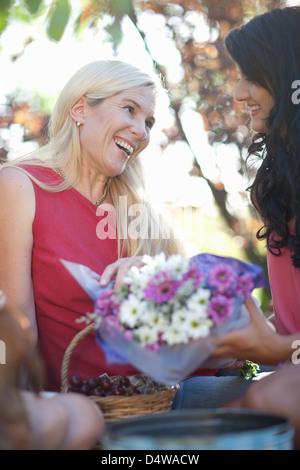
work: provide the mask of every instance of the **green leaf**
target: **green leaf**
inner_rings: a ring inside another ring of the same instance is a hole
[[[3,32],[8,24],[9,12],[9,7],[11,6],[12,2],[6,0],[2,2],[2,0],[0,0],[0,34]]]
[[[7,14],[5,17],[1,11],[0,13],[0,35],[3,32],[7,25]]]
[[[239,369],[237,369],[242,378],[246,379],[247,380],[256,377],[260,368],[259,365],[250,361],[245,360],[244,362],[243,360],[243,366]]]
[[[24,0],[26,8],[31,15],[36,15],[38,12],[42,3],[42,0]]]
[[[133,8],[132,1],[133,0],[115,0],[114,2],[110,2],[109,5],[110,11],[112,15],[120,16],[122,17],[127,14],[131,12]]]
[[[116,17],[114,21],[111,25],[109,25],[104,28],[107,32],[109,35],[113,45],[114,50],[116,51],[118,46],[120,43],[122,39],[122,32],[120,22]]]
[[[13,4],[13,0],[0,0],[0,12],[4,11],[7,12],[8,12],[8,11],[12,5]]]
[[[62,37],[68,22],[71,12],[71,8],[68,0],[57,0],[51,5],[50,9],[48,22],[47,33],[50,38],[58,42]]]

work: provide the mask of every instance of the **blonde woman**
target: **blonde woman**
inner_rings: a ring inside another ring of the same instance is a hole
[[[60,369],[65,349],[82,326],[75,320],[93,309],[93,303],[61,264],[62,259],[82,264],[101,275],[107,267],[105,276],[120,278],[122,271],[137,262],[138,257],[146,253],[151,255],[163,251],[167,254],[176,253],[180,248],[175,238],[154,214],[146,200],[140,162],[137,158],[149,143],[151,129],[154,124],[157,98],[163,89],[156,75],[151,76],[128,64],[118,61],[96,61],[81,68],[68,82],[57,99],[50,122],[48,143],[28,157],[5,163],[0,170],[1,207],[0,212],[0,284],[6,295],[8,308],[17,308],[28,317],[38,339],[38,344],[45,364],[47,381],[46,390],[60,390]],[[131,366],[108,367],[101,351],[91,336],[79,344],[72,356],[69,375],[81,375],[86,378],[106,372],[112,375],[137,373]],[[125,197],[127,209],[138,204],[143,210],[143,225],[128,236],[128,228],[132,219],[120,204],[120,196]]]

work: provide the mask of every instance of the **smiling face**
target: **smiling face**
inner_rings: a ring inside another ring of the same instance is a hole
[[[141,86],[143,87],[133,88],[117,94],[105,99],[96,105],[91,107],[83,97],[83,124],[80,128],[80,141],[83,160],[83,163],[103,175],[112,177],[122,173],[128,164],[132,162],[149,143],[151,129],[154,124],[155,95],[152,87]]]
[[[268,131],[267,121],[271,110],[274,104],[274,99],[267,89],[250,80],[240,70],[240,78],[235,91],[235,99],[240,102],[245,102],[250,112],[251,120],[251,128],[256,132],[260,132],[264,133]]]

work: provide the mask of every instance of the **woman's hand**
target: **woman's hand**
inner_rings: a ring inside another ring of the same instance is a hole
[[[300,387],[300,370],[299,365],[292,364],[278,369],[267,376],[253,383],[248,389],[245,395],[226,404],[224,407],[229,409],[240,408],[244,408],[283,416],[290,420],[295,429],[295,448],[300,450],[300,409],[299,405]]]
[[[30,428],[28,433],[29,449],[38,450],[88,450],[93,448],[103,434],[105,426],[104,418],[98,406],[86,397],[80,394],[74,393],[58,394],[50,398],[42,395],[35,394],[30,391],[22,391],[21,396],[25,407]]]
[[[119,259],[115,262],[107,266],[104,270],[101,276],[100,282],[101,286],[105,286],[111,281],[115,278],[115,284],[114,288],[117,290],[121,288],[123,284],[124,278],[127,274],[130,268],[134,266],[139,267],[139,268],[143,266],[143,256],[139,256],[137,257],[128,257]]]
[[[263,314],[257,306],[252,298],[248,297],[244,303],[249,312],[250,318],[249,324],[244,329],[229,332],[221,341],[213,355],[215,357],[237,357],[241,359],[248,360],[257,363],[270,365],[284,362],[290,358],[293,352],[291,344],[294,337],[288,336],[284,337],[277,334],[268,324]]]

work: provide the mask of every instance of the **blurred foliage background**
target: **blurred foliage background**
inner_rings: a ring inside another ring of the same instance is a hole
[[[234,91],[237,80],[236,69],[225,50],[223,40],[229,31],[256,15],[277,7],[285,6],[286,2],[281,0],[114,0],[0,0],[0,56],[6,51],[2,39],[12,26],[25,29],[29,31],[10,58],[11,62],[18,62],[25,52],[42,34],[52,42],[60,43],[69,28],[76,44],[82,43],[87,31],[94,35],[101,34],[99,42],[99,60],[102,56],[104,44],[110,43],[112,56],[118,58],[127,33],[124,24],[130,23],[154,66],[164,78],[166,87],[170,94],[170,117],[158,140],[159,151],[155,159],[153,152],[145,158],[146,169],[155,164],[156,181],[152,182],[152,188],[158,193],[158,187],[163,187],[163,203],[174,224],[181,230],[184,225],[184,235],[191,254],[202,251],[228,256],[234,256],[262,266],[267,276],[265,247],[257,242],[255,236],[260,224],[248,201],[247,189],[255,170],[255,163],[250,171],[246,169],[247,148],[251,138],[251,132],[248,126],[248,115],[242,105],[234,101]],[[2,159],[11,158],[13,153],[12,133],[8,131],[17,125],[22,129],[22,142],[34,142],[38,145],[44,144],[51,103],[47,94],[17,89],[1,97],[0,110],[0,155]],[[258,293],[265,313],[270,309],[270,294],[267,288]],[[164,58],[162,51],[175,57],[171,68]],[[170,189],[169,183],[173,178],[178,191],[175,195]],[[175,171],[185,160],[185,173]],[[131,47],[132,61],[135,62],[135,47]],[[36,66],[42,68],[43,56]],[[192,198],[182,197],[192,191]],[[56,68],[52,75],[60,74]]]

